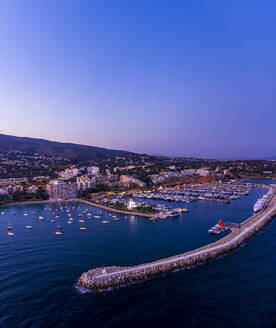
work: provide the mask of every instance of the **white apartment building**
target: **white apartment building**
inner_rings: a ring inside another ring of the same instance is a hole
[[[184,175],[191,176],[195,174],[196,174],[196,170],[194,169],[185,169],[181,171],[181,174]]]
[[[134,177],[125,175],[121,175],[123,176],[120,176],[120,182],[126,185],[126,186],[135,185],[136,185],[140,187],[145,187],[145,183]]]
[[[61,179],[67,180],[72,178],[79,174],[79,169],[77,168],[72,168],[74,169],[68,168],[64,170],[65,171],[60,172],[60,175]]]
[[[77,177],[77,184],[78,190],[80,190],[85,191],[83,190],[94,188],[96,185],[96,181],[94,177],[90,178],[86,175],[82,175],[84,176]]]
[[[93,175],[91,176],[99,175],[100,171],[99,167],[95,166],[90,166],[92,167],[87,167],[87,171],[88,175]]]
[[[205,177],[210,175],[210,172],[209,168],[205,167],[199,169],[197,169],[196,174],[200,175],[201,176]]]
[[[37,192],[39,188],[35,185],[33,185],[29,187],[27,191],[29,193],[36,193]]]
[[[24,182],[28,182],[28,178],[7,178],[5,179],[0,179],[0,185],[7,185],[16,184],[20,184]]]
[[[75,183],[69,184],[68,185],[65,181],[59,180],[53,180],[49,182],[47,186],[47,191],[50,197],[50,199],[68,199],[75,198],[77,193],[77,187]]]

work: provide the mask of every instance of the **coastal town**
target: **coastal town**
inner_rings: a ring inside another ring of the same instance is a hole
[[[275,127],[276,73],[276,1],[246,1],[74,0],[0,0],[0,65],[1,69],[0,84],[0,328],[174,328],[276,328],[276,132]]]
[[[207,231],[209,235],[224,235],[221,239],[207,245],[179,255],[132,267],[121,267],[117,266],[96,268],[83,273],[78,280],[77,287],[85,291],[92,290],[97,291],[119,286],[181,268],[194,266],[232,251],[266,226],[274,218],[276,209],[275,185],[263,185],[251,183],[250,178],[259,178],[271,180],[276,174],[276,161],[218,161],[194,159],[158,157],[134,154],[126,154],[103,160],[77,163],[61,157],[48,157],[37,153],[32,155],[17,151],[9,151],[7,155],[2,154],[0,168],[6,177],[0,179],[0,195],[1,205],[49,203],[44,210],[50,223],[57,227],[53,235],[63,235],[63,228],[60,217],[66,218],[68,226],[78,218],[79,230],[86,231],[88,218],[99,219],[102,224],[107,224],[113,221],[119,221],[118,214],[123,214],[125,218],[130,220],[136,216],[144,217],[154,222],[163,219],[178,217],[188,211],[188,204],[194,202],[211,202],[221,204],[228,204],[249,195],[255,186],[261,186],[265,192],[253,206],[253,215],[240,223],[225,222],[221,219]],[[15,236],[13,226],[8,219],[8,236]],[[34,215],[33,209],[31,212],[25,211],[23,216]],[[33,230],[32,224],[28,223],[25,230]],[[39,214],[38,221],[43,222],[46,218]],[[24,173],[25,167],[28,167],[29,176]],[[88,205],[85,210],[80,205]],[[50,204],[58,204],[52,208]],[[3,209],[1,216],[6,214]],[[43,175],[36,175],[38,171]]]
[[[199,328],[276,328],[276,132],[275,127],[276,73],[276,1],[246,1],[74,0],[0,0],[1,44],[0,106],[1,110],[0,147],[0,328],[167,328],[174,327]]]
[[[149,202],[149,200],[189,203],[200,200],[227,203],[249,193],[253,186],[242,181],[252,178],[271,178],[276,176],[276,161],[250,161],[241,160],[223,161],[203,159],[183,158],[171,158],[159,156],[142,155],[129,153],[102,160],[76,163],[62,157],[46,156],[38,153],[30,154],[20,151],[13,150],[0,154],[0,203],[5,204],[24,201],[59,200],[65,200],[78,198],[119,210],[134,211],[157,217],[161,214],[178,215],[179,212],[160,203],[154,204]]]

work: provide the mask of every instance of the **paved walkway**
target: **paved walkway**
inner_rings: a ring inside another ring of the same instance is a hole
[[[149,214],[137,212],[133,212],[122,210],[117,209],[103,205],[90,201],[79,198],[78,201],[79,201],[88,205],[96,207],[112,212],[128,215],[139,216],[149,218],[151,218],[155,215],[153,214]]]

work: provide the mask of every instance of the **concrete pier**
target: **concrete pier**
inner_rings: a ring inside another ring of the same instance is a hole
[[[276,196],[274,191],[269,201],[264,209],[260,212],[254,215],[239,225],[234,224],[231,228],[231,233],[219,240],[215,242],[188,252],[168,258],[159,260],[154,262],[131,267],[106,267],[93,269],[83,273],[77,282],[78,286],[86,290],[102,290],[122,285],[136,281],[145,279],[165,272],[169,272],[177,269],[190,267],[207,261],[228,253],[232,251],[248,240],[270,223],[276,214]]]
[[[77,200],[85,204],[92,206],[97,207],[101,209],[116,213],[120,213],[120,214],[137,216],[149,218],[152,218],[153,214],[148,214],[144,213],[127,211],[123,210],[117,209],[103,205],[90,201],[80,198]]]

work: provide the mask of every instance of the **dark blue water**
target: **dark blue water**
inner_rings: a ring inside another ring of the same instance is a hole
[[[48,204],[10,207],[4,208],[5,214],[0,216],[0,327],[169,327],[173,326],[200,327],[275,327],[276,323],[276,261],[275,256],[276,244],[275,240],[276,226],[275,221],[263,232],[256,236],[247,244],[233,254],[193,269],[176,272],[143,282],[99,294],[80,294],[74,286],[76,281],[82,272],[95,267],[107,265],[133,265],[180,253],[214,240],[215,237],[208,237],[207,229],[221,217],[225,219],[238,222],[248,217],[252,212],[252,207],[259,195],[263,193],[264,189],[254,189],[251,194],[229,204],[198,202],[188,204],[189,213],[185,213],[179,218],[169,219],[153,223],[144,218],[118,216],[121,220],[115,223],[106,211],[102,213],[102,219],[85,218],[86,231],[80,231],[77,214],[88,207],[77,203],[78,209],[72,210],[73,224],[67,224],[68,216],[66,212],[60,210],[58,205]],[[49,208],[60,211],[59,224],[63,225],[63,236],[54,235],[57,226],[49,221],[53,216]],[[10,238],[7,234],[7,222],[9,218],[16,235]],[[100,224],[103,217],[111,220],[109,225]],[[100,210],[91,207],[88,212],[95,214]],[[25,224],[32,224],[33,230],[26,230]],[[47,220],[38,221],[38,215],[43,215]],[[24,216],[24,211],[30,215]]]
[[[251,183],[264,184],[276,184],[276,180],[274,179],[268,178],[265,178],[261,179],[248,179],[244,181]]]

